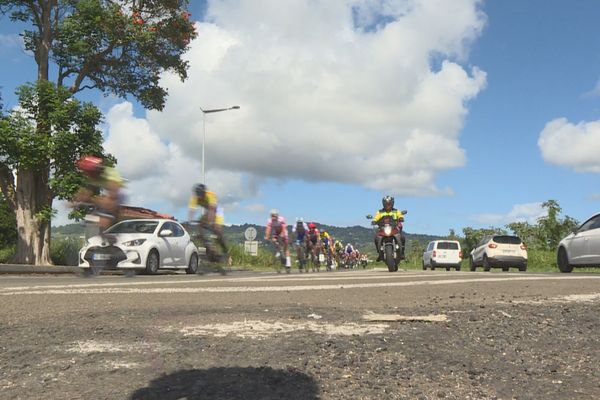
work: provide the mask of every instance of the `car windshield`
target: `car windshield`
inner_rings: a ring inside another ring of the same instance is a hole
[[[503,236],[494,236],[493,241],[499,244],[512,244],[517,245],[522,243],[521,239],[519,237],[515,236],[501,235]]]
[[[120,234],[121,233],[127,234],[130,233],[135,233],[152,234],[155,230],[158,225],[158,221],[145,221],[142,220],[138,221],[125,221],[117,224],[113,226],[106,230],[106,233]]]
[[[438,242],[437,247],[437,249],[443,249],[454,250],[458,250],[459,248],[458,243],[454,242]]]

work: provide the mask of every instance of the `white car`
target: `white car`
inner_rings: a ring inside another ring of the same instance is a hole
[[[433,271],[438,267],[445,267],[448,272],[452,267],[458,271],[461,269],[462,253],[459,241],[449,240],[437,240],[429,242],[429,243],[422,257],[422,261],[423,271],[430,267]]]
[[[508,271],[510,267],[518,267],[520,271],[526,271],[528,258],[526,246],[518,236],[504,235],[486,235],[476,246],[471,252],[470,257],[470,270],[475,271],[477,267],[482,266],[484,271],[489,271],[494,267],[501,267],[503,271]]]
[[[595,267],[600,266],[600,213],[591,217],[574,231],[559,242],[557,253],[557,263],[560,271],[567,273],[572,271],[574,267]]]
[[[149,274],[154,274],[161,268],[175,269],[184,268],[188,274],[194,274],[198,272],[198,250],[187,232],[178,222],[168,219],[132,219],[119,222],[106,230],[103,236],[98,235],[88,238],[86,245],[79,251],[79,266],[86,272],[94,271],[94,267],[111,269],[134,270],[143,270]]]

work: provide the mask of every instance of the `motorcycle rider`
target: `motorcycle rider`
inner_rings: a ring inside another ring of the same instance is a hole
[[[382,198],[383,208],[377,211],[376,215],[372,219],[372,225],[379,225],[380,221],[386,218],[391,218],[398,228],[399,233],[395,235],[396,242],[401,244],[400,248],[398,251],[398,260],[404,260],[405,244],[405,235],[402,228],[402,223],[404,220],[404,216],[402,212],[394,208],[394,197],[387,195]],[[377,261],[383,261],[383,253],[380,251],[382,239],[376,232],[374,240],[378,256]]]

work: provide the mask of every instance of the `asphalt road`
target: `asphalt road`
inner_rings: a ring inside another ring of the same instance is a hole
[[[128,277],[114,275],[85,279],[70,275],[0,275],[0,399],[52,398],[87,399],[379,399],[383,398],[452,399],[600,399],[600,276],[580,274],[486,273],[432,271],[392,273],[372,270],[309,274],[230,273],[193,276],[182,274]]]

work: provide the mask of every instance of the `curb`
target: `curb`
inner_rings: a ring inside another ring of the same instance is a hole
[[[0,264],[0,274],[55,274],[74,273],[77,267],[67,266],[40,266],[21,264]]]

